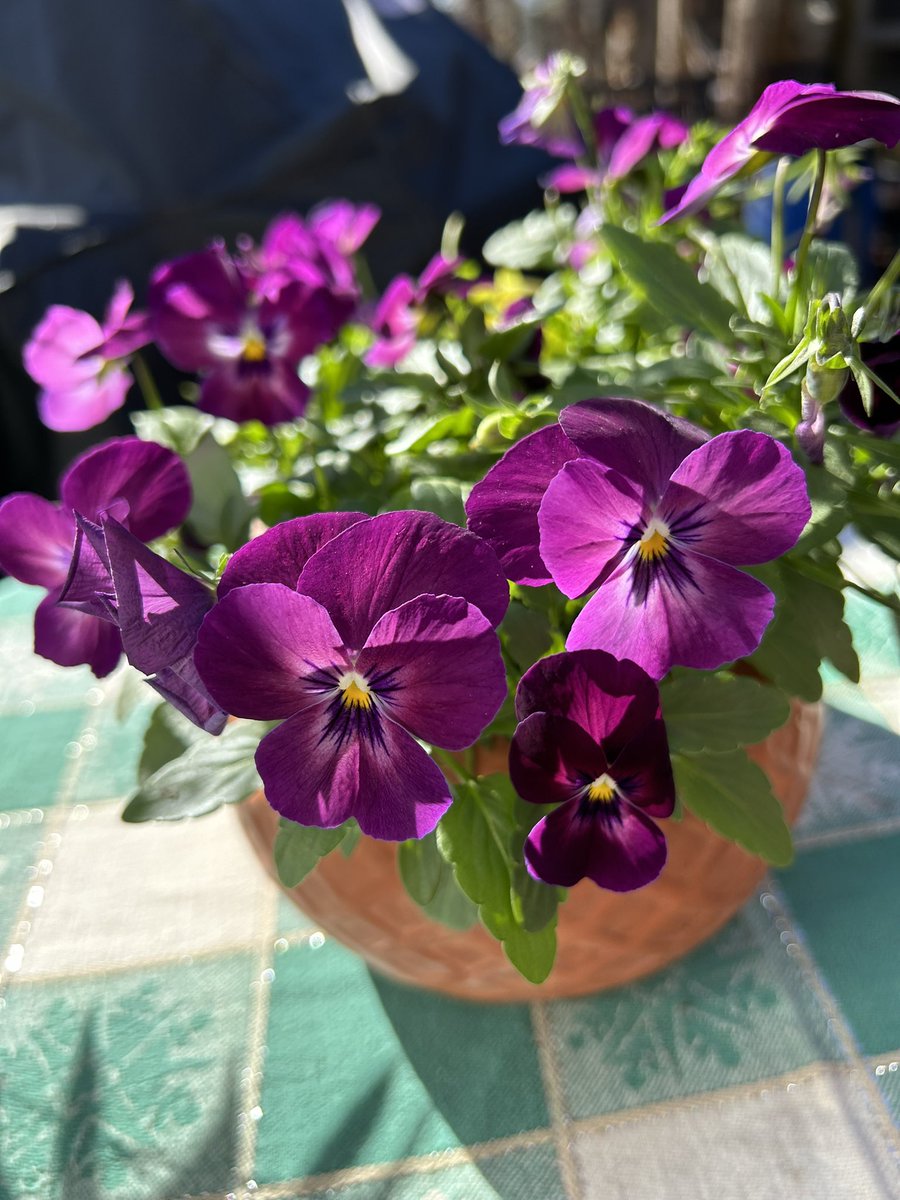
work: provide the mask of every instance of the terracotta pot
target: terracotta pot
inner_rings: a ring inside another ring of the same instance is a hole
[[[396,846],[362,838],[348,859],[338,851],[329,856],[298,886],[286,892],[321,929],[361,955],[373,968],[395,979],[471,1000],[506,1002],[583,995],[638,979],[681,957],[720,928],[752,896],[766,869],[764,863],[713,833],[704,823],[687,812],[682,822],[667,822],[668,862],[660,878],[644,889],[622,895],[604,891],[586,880],[572,889],[559,911],[557,960],[547,981],[539,986],[528,984],[508,963],[499,944],[478,925],[462,934],[431,921],[407,895],[396,868]],[[794,701],[789,722],[747,753],[766,771],[791,823],[797,818],[808,788],[821,739],[822,707]],[[275,877],[272,850],[279,819],[260,793],[237,809],[241,822],[268,871]],[[481,762],[482,770],[498,770],[498,762]],[[502,749],[493,755],[505,767]]]

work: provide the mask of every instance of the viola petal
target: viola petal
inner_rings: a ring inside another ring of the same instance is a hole
[[[58,590],[49,593],[36,609],[34,628],[35,635],[34,646],[36,653],[62,666],[88,665],[98,678],[103,678],[111,672],[119,661],[122,648],[118,629],[108,622],[75,610],[64,608],[57,604]]]
[[[251,420],[257,420],[268,426],[294,420],[304,413],[309,399],[310,389],[298,376],[295,362],[275,358],[259,363],[246,363],[240,359],[219,362],[216,367],[202,382],[198,407],[205,412],[241,423]]]
[[[796,542],[811,515],[805,477],[785,447],[767,435],[747,430],[722,433],[691,453],[677,468],[660,504],[660,512],[679,543],[697,552],[736,566],[766,562],[787,552]]]
[[[428,512],[389,512],[351,526],[327,543],[309,559],[297,583],[297,590],[325,604],[348,647],[361,649],[381,616],[421,594],[459,595],[479,608],[494,627],[502,620],[509,602],[508,583],[489,544]]]
[[[63,505],[95,522],[111,509],[140,541],[147,542],[169,531],[185,519],[191,505],[191,487],[188,473],[181,459],[168,448],[133,437],[112,439],[88,451],[71,466],[61,480],[60,493]]]
[[[561,468],[579,453],[558,424],[538,430],[511,447],[472,490],[466,504],[468,528],[492,546],[509,578],[519,584],[538,586],[551,582],[551,576],[540,556],[539,506],[550,483]]]
[[[323,688],[309,679],[319,669],[346,662],[342,641],[326,610],[317,602],[282,585],[264,583],[235,588],[210,610],[200,628],[194,660],[203,682],[217,703],[232,715],[264,720],[289,716],[323,700]]]
[[[774,612],[774,596],[762,583],[736,568],[698,554],[671,551],[661,560],[636,568],[637,557],[628,557],[598,590],[576,619],[566,643],[569,650],[595,648],[639,664],[653,679],[660,679],[675,665],[710,670],[754,652]]]
[[[666,861],[667,851],[664,834],[652,820],[625,803],[610,807],[600,803],[589,805],[575,800],[563,805],[537,823],[525,843],[526,864],[533,877],[558,886],[571,886],[586,876],[605,889],[620,892],[634,890],[649,883],[659,875]]]
[[[0,501],[0,569],[22,582],[49,588],[62,586],[68,573],[75,535],[75,524],[71,515],[44,498],[30,493],[16,493]]]
[[[509,758],[510,779],[516,791],[524,800],[538,804],[547,804],[571,800],[590,782],[608,771],[608,762],[601,746],[579,725],[563,716],[537,711],[519,723],[512,740]]]
[[[384,713],[417,737],[445,749],[460,750],[472,744],[495,716],[507,696],[506,674],[497,634],[479,609],[459,597],[422,595],[385,614],[376,624],[355,664],[381,698]]]
[[[642,728],[639,735],[632,738],[620,753],[611,760],[610,773],[629,804],[654,817],[669,817],[675,809],[675,788],[665,724],[658,718]]]
[[[648,404],[631,399],[599,398],[584,401],[564,409],[560,415],[560,423],[567,436],[580,452],[593,458],[637,484],[649,505],[657,502],[676,467],[689,453],[708,440],[708,435],[688,422],[668,415]]]
[[[192,654],[203,618],[213,605],[212,593],[201,582],[148,549],[119,522],[109,519],[103,525],[110,571],[115,591],[118,623],[124,649],[130,663],[146,674],[158,672]]]
[[[90,429],[104,421],[124,404],[126,396],[133,382],[130,372],[125,367],[111,367],[101,376],[92,377],[70,390],[58,392],[50,391],[40,391],[37,402],[39,418],[46,427],[55,431],[69,432]]]
[[[364,513],[348,512],[335,512],[308,515],[284,522],[267,530],[236,551],[229,561],[218,584],[218,595],[220,599],[234,588],[251,583],[271,582],[280,583],[295,590],[298,579],[308,560],[327,542],[352,525],[369,518]]]
[[[644,670],[631,661],[622,661],[603,651],[588,649],[552,655],[538,661],[521,677],[516,694],[516,713],[520,721],[539,711],[564,716],[575,722],[598,743],[602,743],[606,755],[611,762],[633,739],[641,734],[659,715],[659,697],[657,685]]]
[[[433,830],[453,799],[445,777],[429,756],[406,731],[389,721],[381,722],[379,740],[354,736],[337,747],[328,731],[328,712],[321,704],[285,722],[261,741],[256,758],[269,803],[282,815],[301,824],[330,828],[354,817],[365,834],[387,841],[422,837]]]
[[[103,333],[97,321],[87,313],[62,305],[53,305],[46,312],[23,349],[23,360],[26,371],[41,387],[52,392],[65,392],[96,376],[102,361],[96,356],[87,357],[103,343]]]
[[[557,586],[567,596],[576,597],[597,586],[615,567],[633,540],[645,509],[643,489],[617,471],[607,469],[591,458],[583,457],[567,462],[550,483],[539,508],[540,554]]]

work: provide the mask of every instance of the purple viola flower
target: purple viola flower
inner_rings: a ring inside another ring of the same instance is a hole
[[[654,819],[669,817],[674,809],[675,789],[657,686],[641,668],[600,651],[582,650],[542,659],[523,676],[516,694],[517,727],[510,750],[510,778],[522,798],[538,804],[558,803],[558,807],[538,822],[525,841],[525,860],[533,877],[553,885],[572,886],[584,877],[612,891],[629,891],[655,880],[666,861],[666,839]]]
[[[858,427],[883,438],[891,438],[900,428],[900,406],[886,391],[873,381],[871,413],[866,412],[861,393],[855,380],[851,374],[839,396],[839,403],[844,416]],[[895,394],[900,395],[900,331],[887,342],[859,343],[860,358]]]
[[[215,602],[211,588],[150,550],[120,522],[105,516],[98,525],[77,515],[78,533],[69,579],[61,597],[61,604],[92,604],[82,610],[94,612],[117,628],[127,661],[147,676],[146,682],[183,715],[204,730],[217,735],[224,729],[228,716],[209,695],[192,661],[200,624]]]
[[[586,69],[583,61],[564,52],[550,54],[523,79],[523,94],[515,110],[501,120],[498,126],[501,144],[508,145],[537,146],[558,157],[575,159],[585,152],[584,142],[576,124],[567,95],[569,80],[582,75]]]
[[[0,503],[0,567],[18,580],[46,588],[49,592],[35,613],[35,652],[63,666],[87,663],[99,678],[109,674],[120,657],[122,643],[117,629],[95,615],[104,611],[82,594],[77,608],[57,604],[69,577],[76,534],[76,512],[97,524],[106,514],[117,517],[140,541],[148,541],[169,531],[185,519],[192,499],[187,469],[172,451],[134,437],[112,439],[80,456],[61,479],[59,505],[27,493],[14,494]],[[89,561],[94,580],[103,581],[103,565],[86,549],[84,571]]]
[[[657,679],[677,664],[710,670],[754,651],[773,613],[774,598],[768,588],[736,567],[769,561],[792,547],[811,515],[804,477],[786,449],[767,435],[750,431],[728,432],[711,439],[695,427],[635,400],[600,398],[563,409],[558,430],[542,430],[511,449],[473,490],[467,505],[470,527],[493,545],[515,581],[525,583],[553,582],[570,598],[596,590],[573,624],[567,649],[599,648],[637,663]]]
[[[298,417],[304,412],[310,392],[296,372],[301,359],[332,336],[353,305],[342,307],[340,321],[331,310],[327,290],[293,280],[278,288],[273,298],[258,294],[253,285],[259,279],[229,256],[221,246],[181,258],[157,268],[150,283],[149,306],[154,337],[161,351],[177,368],[202,374],[199,408],[239,422],[256,418],[269,426]]]
[[[202,679],[217,702],[234,716],[285,720],[261,741],[256,760],[270,804],[284,816],[306,826],[335,827],[353,816],[366,834],[391,841],[423,836],[433,829],[453,798],[442,772],[416,739],[453,751],[472,744],[497,712],[506,694],[505,672],[495,627],[505,613],[509,590],[489,546],[428,513],[399,512],[358,520],[322,544],[304,564],[294,589],[280,582],[243,582],[227,591],[203,622],[194,659]],[[272,576],[284,578],[285,561],[297,561],[325,530],[313,531],[311,539],[296,521],[288,538],[299,543],[295,551],[273,540],[258,553],[251,567],[254,575],[264,569],[266,552],[272,551]]]
[[[900,99],[885,93],[860,91],[840,92],[831,84],[804,84],[787,79],[768,86],[746,117],[709,152],[697,177],[692,180],[678,204],[664,214],[661,223],[702,209],[721,186],[740,172],[762,165],[770,154],[800,156],[813,149],[832,150],[873,138],[891,148],[900,140]]]
[[[49,308],[24,347],[23,358],[26,370],[39,386],[38,411],[43,424],[56,431],[78,431],[92,428],[122,406],[133,381],[128,366],[130,355],[150,341],[146,314],[130,312],[134,292],[126,280],[117,284],[101,325],[88,313],[66,306],[54,305]]]

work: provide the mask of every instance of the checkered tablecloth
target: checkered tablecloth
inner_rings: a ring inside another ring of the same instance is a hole
[[[773,878],[720,935],[677,965],[635,986],[576,1001],[481,1007],[417,992],[379,978],[305,921],[265,876],[229,809],[190,823],[132,827],[119,822],[153,699],[151,691],[124,721],[116,718],[117,675],[99,684],[85,669],[60,670],[29,653],[37,590],[0,582],[0,963],[0,1200],[169,1200],[208,1197],[260,1200],[781,1200],[883,1200],[900,1195],[894,1118],[900,1113],[900,648],[890,615],[854,594],[849,611],[866,672],[859,689],[826,675],[827,729],[818,775],[799,830],[797,865]]]

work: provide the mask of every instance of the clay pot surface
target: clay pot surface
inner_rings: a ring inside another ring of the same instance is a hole
[[[396,845],[362,838],[348,858],[337,851],[326,857],[302,883],[286,893],[325,932],[361,955],[374,969],[394,979],[470,1000],[506,1002],[579,996],[634,981],[678,959],[712,935],[752,896],[765,872],[765,863],[718,836],[689,812],[681,822],[665,822],[669,859],[659,879],[644,889],[622,895],[606,891],[585,880],[574,887],[559,910],[557,958],[549,978],[541,985],[528,984],[510,965],[499,944],[479,925],[461,933],[430,920],[405,892],[396,867]],[[761,744],[748,748],[749,756],[765,770],[791,824],[795,821],[805,798],[818,752],[822,726],[822,706],[793,701],[790,720]],[[238,807],[239,818],[267,870],[276,878],[272,853],[279,818],[260,793]],[[483,766],[497,771],[497,761]]]

